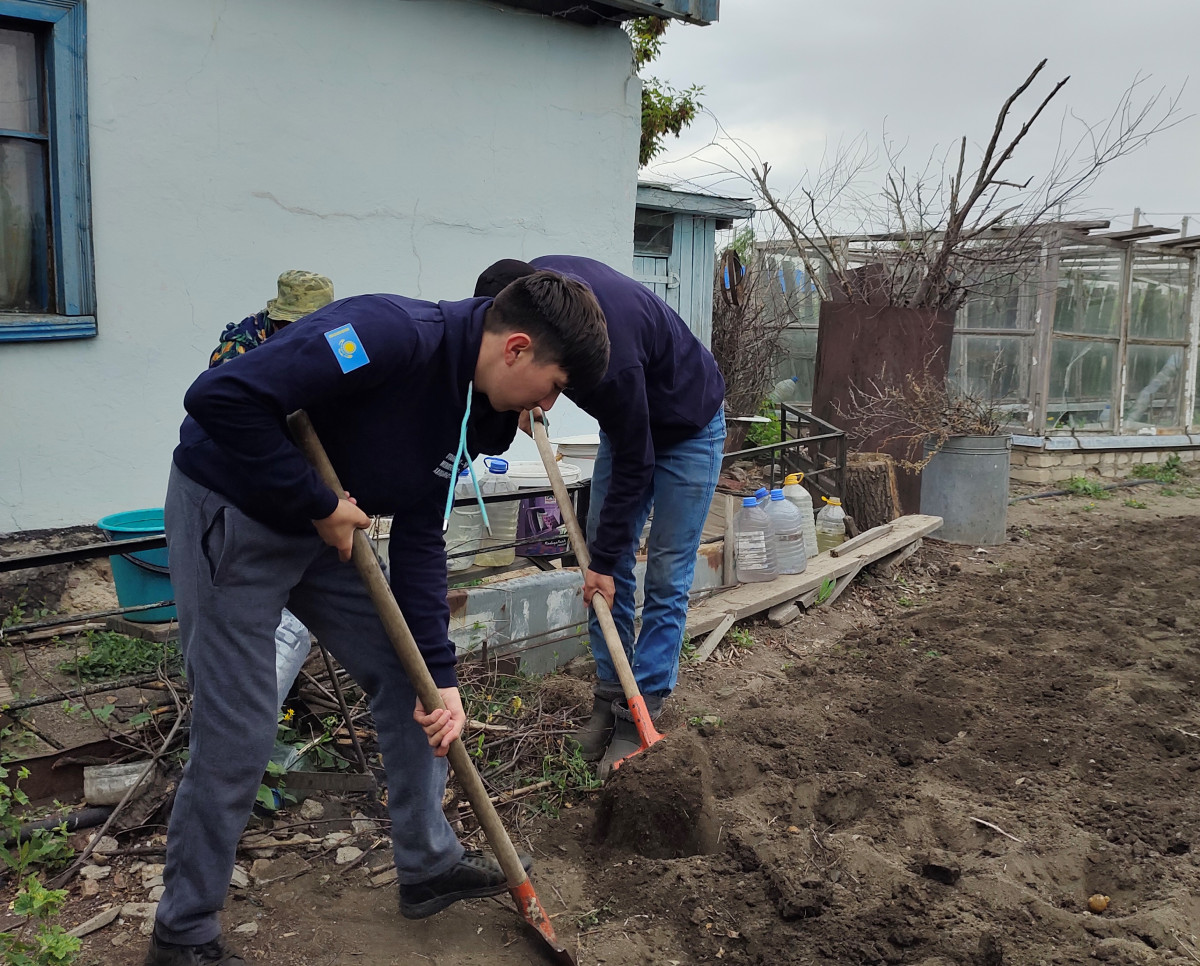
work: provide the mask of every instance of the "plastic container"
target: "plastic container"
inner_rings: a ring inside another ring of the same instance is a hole
[[[469,505],[456,506],[452,510],[444,539],[447,555],[466,552],[464,556],[447,557],[447,568],[450,573],[470,569],[474,560],[474,552],[478,549],[484,530],[482,514],[477,503],[473,502]],[[468,470],[464,468],[460,473],[455,485],[455,500],[466,499],[474,500],[475,494]]]
[[[743,504],[734,519],[734,552],[736,576],[739,583],[771,581],[778,576],[774,531],[770,519],[765,511],[759,507],[756,497],[744,497]]]
[[[1003,543],[1005,539],[1009,486],[1011,436],[964,436],[948,438],[922,472],[920,513],[943,517],[943,526],[936,532],[937,539],[952,543],[979,546],[991,546]]]
[[[803,520],[800,512],[784,495],[783,490],[779,488],[771,491],[771,500],[764,509],[775,532],[775,543],[778,571],[782,574],[797,574],[803,572],[807,565],[807,554],[805,549]]]
[[[113,555],[110,559],[118,601],[122,607],[130,607],[175,599],[169,576],[167,549],[163,549]],[[164,533],[163,508],[149,508],[111,514],[100,519],[97,524],[107,538],[114,541]],[[126,614],[126,619],[138,623],[156,623],[178,619],[175,606],[170,606]]]
[[[519,505],[517,531],[517,555],[526,557],[557,556],[567,552],[567,538],[557,503],[552,496],[539,496],[522,499]],[[511,462],[507,473],[519,489],[548,489],[551,485],[541,462]],[[579,467],[571,463],[559,461],[558,469],[566,486],[579,482],[581,475]]]
[[[764,507],[770,498],[770,492],[766,487],[761,487],[755,491],[754,498],[759,507]]]
[[[508,566],[515,561],[515,550],[512,546],[516,540],[519,506],[519,501],[514,500],[507,502],[486,504],[492,528],[491,537],[484,531],[480,544],[480,549],[474,558],[477,566],[492,567]],[[489,472],[480,485],[484,496],[517,493],[517,486],[508,476],[509,461],[499,458],[488,458],[483,461]],[[488,548],[507,545],[507,549],[493,550]]]
[[[131,797],[131,801],[139,797],[149,789],[155,777],[155,769],[151,768],[145,778],[139,783],[139,779],[151,763],[147,760],[134,762],[96,766],[85,766],[83,770],[84,798],[91,805],[117,805],[130,789],[136,786],[136,790]]]
[[[277,705],[282,706],[310,651],[312,642],[310,633],[302,622],[286,608],[282,611],[281,620],[275,633],[277,692]]]
[[[557,455],[562,459],[568,461],[580,469],[580,480],[586,480],[591,479],[600,443],[599,434],[590,434],[563,438],[551,441],[556,447]]]
[[[767,400],[774,404],[793,399],[797,391],[798,385],[798,376],[794,376],[778,381],[766,396]]]
[[[846,515],[839,498],[821,497],[827,505],[821,508],[816,514],[815,525],[818,552],[823,553],[844,542],[846,538],[845,519]]]
[[[809,560],[818,554],[814,516],[814,509],[811,496],[802,484],[804,473],[796,473],[785,476],[783,491],[784,497],[800,511],[804,528],[804,541],[806,554]]]

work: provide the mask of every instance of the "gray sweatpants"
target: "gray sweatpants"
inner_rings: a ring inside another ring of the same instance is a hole
[[[157,935],[168,942],[192,945],[208,942],[220,933],[218,913],[225,901],[235,859],[236,844],[248,820],[276,737],[277,719],[274,634],[285,606],[297,615],[357,681],[369,697],[386,770],[396,866],[401,883],[424,881],[451,868],[463,852],[440,807],[447,777],[446,759],[435,757],[413,717],[415,694],[352,564],[342,563],[317,535],[284,536],[247,517],[221,495],[196,483],[173,466],[164,509],[171,575],[178,610],[182,650],[193,699],[189,756],[170,819],[163,894],[157,913]]]

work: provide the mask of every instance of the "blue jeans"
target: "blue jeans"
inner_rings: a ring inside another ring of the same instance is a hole
[[[656,453],[653,479],[638,505],[633,542],[621,553],[613,572],[616,598],[611,612],[642,695],[666,697],[675,686],[697,553],[704,524],[719,477],[726,430],[724,412],[718,411],[709,424],[694,436]],[[592,478],[587,541],[593,543],[600,514],[612,478],[612,446],[607,436],[602,433]],[[638,540],[653,506],[654,516],[649,537],[641,632],[634,641],[635,585],[634,570]],[[593,615],[589,623],[590,642],[600,682],[617,682],[617,674],[608,653],[601,628]]]

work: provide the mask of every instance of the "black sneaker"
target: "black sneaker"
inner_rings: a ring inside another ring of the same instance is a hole
[[[457,864],[435,878],[419,883],[401,884],[399,888],[400,910],[405,919],[420,919],[433,915],[461,899],[489,897],[503,893],[507,888],[507,880],[499,864],[493,857],[478,850],[467,850]],[[527,874],[533,863],[531,855],[519,854],[520,861]]]
[[[246,966],[245,960],[225,944],[223,938],[219,936],[210,942],[194,946],[171,944],[160,939],[152,932],[150,946],[144,961],[144,966]]]

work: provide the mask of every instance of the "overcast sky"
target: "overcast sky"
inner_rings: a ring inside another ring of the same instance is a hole
[[[743,140],[774,167],[773,182],[786,193],[821,163],[822,155],[864,134],[875,148],[885,140],[908,143],[904,160],[919,167],[931,153],[940,158],[964,133],[977,150],[988,140],[999,106],[1043,56],[1050,62],[1015,114],[1022,120],[1061,77],[1071,76],[1007,171],[1016,180],[1046,171],[1067,110],[1091,122],[1106,120],[1138,73],[1147,78],[1136,98],[1141,101],[1164,87],[1168,97],[1181,91],[1180,115],[1200,114],[1200,77],[1188,80],[1200,43],[1200,1],[1156,0],[1152,3],[1108,0],[930,0],[818,3],[805,0],[722,0],[720,22],[705,28],[673,24],[667,32],[663,56],[645,71],[679,88],[703,85],[703,103],[730,135]],[[1127,227],[1134,207],[1143,209],[1143,222],[1176,227],[1185,213],[1192,217],[1189,233],[1200,233],[1200,117],[1192,117],[1153,138],[1136,153],[1110,164],[1080,206]],[[731,181],[717,185],[701,158],[719,159],[706,145],[715,135],[714,119],[703,116],[641,175],[659,181],[691,180],[723,193],[748,197],[748,189]],[[1079,135],[1078,122],[1067,119],[1067,131]]]

